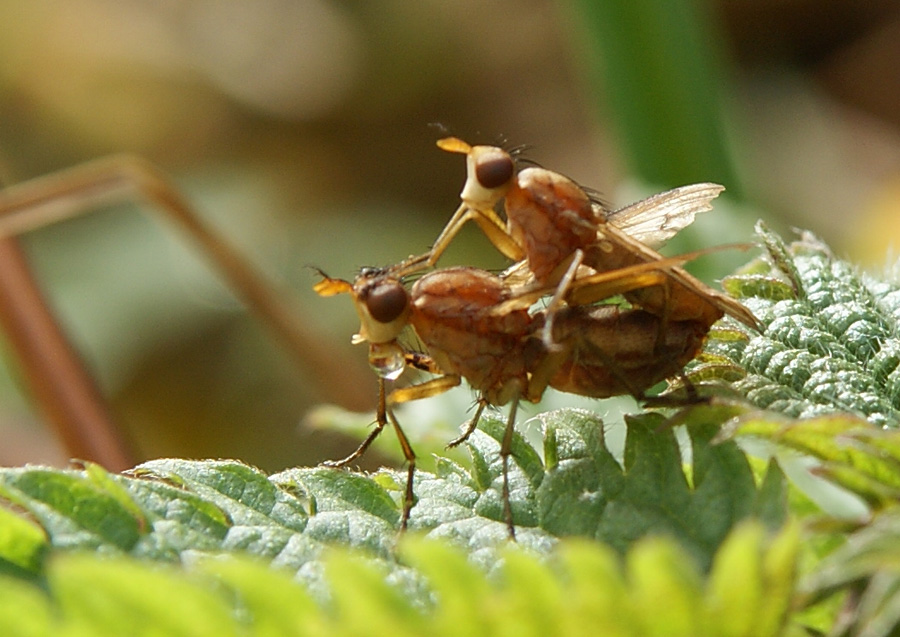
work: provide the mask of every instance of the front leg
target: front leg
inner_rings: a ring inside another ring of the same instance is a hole
[[[384,378],[378,378],[379,390],[379,396],[376,417],[376,422],[375,427],[361,444],[351,454],[344,458],[339,460],[331,460],[323,462],[322,465],[334,468],[341,468],[345,467],[359,459],[367,450],[374,440],[380,435],[387,423],[386,408],[386,397],[385,383]]]

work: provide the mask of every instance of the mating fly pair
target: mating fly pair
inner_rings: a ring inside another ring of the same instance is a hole
[[[642,400],[645,391],[660,381],[677,374],[696,356],[711,325],[725,314],[756,328],[756,320],[746,308],[695,279],[679,266],[705,252],[665,258],[652,249],[692,222],[723,189],[715,184],[697,184],[662,193],[615,212],[607,212],[570,179],[536,166],[518,170],[513,157],[499,147],[471,146],[453,137],[439,141],[441,149],[467,154],[468,178],[461,195],[462,203],[429,252],[391,267],[363,269],[353,282],[325,277],[314,289],[323,296],[350,292],[362,325],[353,342],[369,342],[369,360],[380,381],[376,427],[354,453],[331,466],[345,466],[358,458],[390,421],[396,431],[409,467],[401,526],[405,527],[413,504],[414,453],[390,406],[442,393],[465,380],[479,394],[477,410],[460,437],[449,443],[457,446],[473,432],[485,406],[512,403],[501,448],[504,518],[511,536],[515,533],[509,501],[508,466],[517,402],[523,400],[537,402],[547,388],[597,398],[628,394]],[[500,276],[476,268],[458,267],[430,271],[408,288],[409,278],[433,266],[464,223],[473,219],[494,245],[516,263]],[[432,380],[386,392],[385,381],[396,379],[408,366],[437,375]],[[400,344],[400,335],[409,326],[427,351],[419,353]],[[622,294],[633,307],[597,303]],[[505,224],[494,209],[503,201]],[[542,298],[546,304],[536,311],[532,309]]]

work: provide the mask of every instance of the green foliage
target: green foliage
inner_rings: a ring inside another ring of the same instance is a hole
[[[900,426],[900,342],[897,338],[900,313],[900,288],[893,282],[876,280],[859,273],[852,265],[836,259],[827,246],[808,232],[789,246],[759,223],[757,230],[768,254],[723,283],[727,291],[748,306],[767,327],[763,334],[749,334],[739,327],[716,331],[707,350],[706,364],[694,370],[698,377],[735,380],[732,387],[756,406],[796,418],[832,413],[853,413],[876,424],[891,427]]]
[[[900,300],[895,285],[861,276],[807,234],[790,246],[761,227],[767,255],[727,281],[727,288],[750,305],[765,327],[760,335],[725,321],[712,333],[707,352],[688,374],[712,400],[668,416],[648,411],[611,424],[584,410],[560,410],[535,416],[542,435],[538,443],[515,435],[510,480],[518,543],[508,542],[502,514],[499,445],[505,422],[489,415],[467,443],[471,461],[435,457],[433,472],[416,472],[416,502],[405,538],[398,533],[405,471],[384,469],[372,475],[321,468],[295,468],[270,476],[237,461],[155,460],[122,475],[109,474],[97,465],[65,470],[34,467],[0,469],[0,603],[0,635],[197,634],[427,634],[802,635],[839,629],[849,634],[890,635],[900,626],[900,521],[900,432],[892,429],[898,410],[893,388],[900,358],[893,357]],[[842,519],[829,517],[831,498],[857,498]],[[611,448],[606,436],[611,427],[626,428],[624,449]],[[814,478],[831,489],[816,493],[806,484]]]
[[[419,499],[410,522],[411,532],[449,540],[458,546],[397,543],[403,473],[385,470],[373,476],[321,468],[294,469],[272,476],[234,461],[159,460],[145,463],[126,476],[108,474],[96,465],[64,471],[35,467],[0,470],[0,493],[42,528],[11,513],[2,559],[18,568],[2,585],[34,607],[33,621],[47,628],[33,634],[58,634],[58,621],[89,634],[104,634],[119,625],[126,635],[149,623],[169,634],[193,634],[204,624],[228,635],[245,616],[250,602],[197,576],[197,568],[253,569],[232,561],[236,552],[278,566],[284,579],[292,578],[311,616],[290,621],[336,626],[327,630],[365,635],[371,626],[394,626],[394,633],[420,634],[427,629],[456,635],[461,622],[440,603],[451,598],[484,633],[520,634],[526,624],[536,634],[567,634],[607,591],[619,591],[633,611],[604,621],[622,634],[655,634],[641,610],[643,600],[691,580],[695,587],[682,593],[686,623],[703,627],[710,603],[701,584],[729,533],[762,502],[777,514],[768,520],[772,529],[784,518],[783,491],[758,489],[749,465],[734,443],[708,445],[716,426],[697,422],[689,429],[694,450],[690,481],[685,473],[677,439],[661,415],[647,414],[629,419],[624,461],[617,461],[605,444],[602,421],[588,412],[560,411],[543,414],[544,450],[553,463],[545,465],[538,451],[517,435],[513,448],[522,468],[513,468],[512,495],[520,542],[512,553],[501,519],[499,443],[504,423],[492,418],[471,439],[472,469],[449,461],[439,462],[436,474],[417,473],[416,489]],[[275,607],[274,599],[298,606],[283,589],[269,596],[254,587],[254,603]],[[608,578],[585,590],[569,589],[595,581],[579,569],[593,563]],[[286,627],[290,622],[273,611],[257,621]],[[607,544],[561,543],[564,536],[601,539]],[[147,567],[147,563],[187,565],[187,572]],[[335,545],[358,550],[356,557],[328,552]],[[83,555],[83,550],[105,554],[110,562]],[[762,551],[762,526],[753,546]]]
[[[817,474],[863,498],[872,509],[880,509],[892,506],[900,499],[900,436],[895,432],[874,427],[870,423],[848,415],[833,415],[802,421],[781,421],[766,417],[745,417],[723,432],[741,436],[761,438],[777,443],[780,448],[793,450],[819,461],[816,470]]]
[[[40,575],[42,550],[91,550],[168,561],[182,560],[199,552],[242,551],[300,572],[314,572],[324,546],[338,544],[360,550],[406,575],[395,554],[404,472],[384,470],[375,477],[324,468],[297,468],[271,476],[236,461],[193,461],[170,459],[145,462],[126,476],[108,474],[96,465],[64,471],[35,467],[0,469],[0,494],[40,524],[44,533],[14,515],[5,560]],[[650,533],[668,535],[686,549],[700,568],[708,569],[716,550],[733,526],[759,508],[775,512],[766,520],[773,529],[784,520],[784,494],[780,489],[759,490],[745,457],[733,442],[709,445],[718,428],[710,419],[692,424],[693,463],[690,482],[683,469],[684,459],[673,431],[658,413],[629,418],[624,461],[618,461],[605,444],[603,423],[595,414],[575,410],[550,412],[538,416],[545,431],[544,451],[553,463],[545,466],[538,451],[517,434],[513,446],[517,462],[511,472],[511,499],[521,545],[546,554],[561,537],[578,536],[601,540],[624,554],[634,541]],[[418,500],[409,523],[410,530],[447,538],[467,548],[486,565],[494,564],[507,541],[502,515],[499,443],[505,424],[489,417],[468,442],[473,458],[472,468],[448,461],[439,462],[437,473],[417,472],[415,486]]]
[[[715,19],[707,3],[694,0],[667,1],[653,0],[631,0],[627,2],[600,2],[589,0],[574,0],[568,3],[576,43],[580,48],[578,61],[604,110],[604,121],[617,128],[621,147],[633,173],[652,183],[672,187],[700,181],[714,181],[727,184],[732,195],[739,195],[740,182],[730,149],[734,138],[729,129],[731,121],[724,95],[729,95],[727,66]]]
[[[841,548],[823,560],[814,574],[805,581],[801,592],[809,598],[804,600],[807,605],[842,591],[850,591],[855,596],[850,607],[854,609],[853,626],[854,634],[877,635],[895,634],[900,623],[900,604],[897,593],[900,582],[900,512],[893,508],[856,532],[849,534],[847,541]]]
[[[329,586],[328,601],[318,604],[290,572],[246,557],[196,559],[183,568],[127,558],[73,553],[58,556],[48,564],[42,588],[0,575],[0,633],[7,635],[400,635],[638,635],[774,635],[783,628],[792,590],[799,535],[795,525],[768,539],[761,525],[749,523],[735,530],[721,549],[707,581],[671,540],[655,538],[636,543],[623,562],[604,545],[583,541],[564,542],[549,562],[520,547],[507,546],[492,576],[473,566],[462,549],[409,536],[399,545],[399,556],[421,573],[433,595],[425,601],[401,594],[381,565],[342,550],[327,552],[320,568]]]

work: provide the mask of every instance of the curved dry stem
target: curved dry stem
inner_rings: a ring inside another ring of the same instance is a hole
[[[355,392],[345,392],[340,388],[367,381],[368,377],[359,369],[350,368],[335,361],[330,349],[300,320],[301,312],[284,299],[290,295],[277,289],[221,236],[206,225],[156,167],[140,158],[124,155],[100,159],[50,175],[18,184],[0,192],[0,235],[9,237],[93,210],[99,206],[142,198],[154,204],[154,209],[189,236],[247,306],[254,311],[281,341],[301,369],[327,399],[350,408],[362,409],[370,406]]]

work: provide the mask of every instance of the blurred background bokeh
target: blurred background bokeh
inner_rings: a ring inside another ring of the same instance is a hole
[[[495,0],[339,2],[331,0],[0,0],[0,169],[7,180],[21,181],[104,155],[129,151],[162,168],[208,222],[224,232],[248,257],[299,299],[300,318],[332,349],[334,366],[346,372],[347,386],[329,389],[345,407],[361,410],[375,405],[374,381],[366,370],[364,349],[348,342],[358,323],[347,299],[318,299],[310,264],[346,279],[360,266],[386,264],[424,250],[454,209],[464,177],[463,160],[435,149],[435,139],[450,133],[474,142],[528,144],[530,157],[599,191],[605,200],[618,205],[690,181],[718,181],[728,186],[727,199],[680,239],[680,247],[749,240],[754,219],[762,216],[778,228],[807,227],[862,265],[879,269],[892,262],[900,227],[900,1],[845,2],[837,0]],[[301,426],[310,408],[324,401],[319,369],[297,369],[178,235],[149,217],[146,203],[107,209],[30,234],[23,241],[47,292],[141,456],[237,457],[270,470],[339,456],[355,443]],[[8,355],[0,390],[0,463],[65,462],[67,455],[23,393],[14,362]],[[474,229],[468,229],[446,260],[498,268],[503,263]]]

